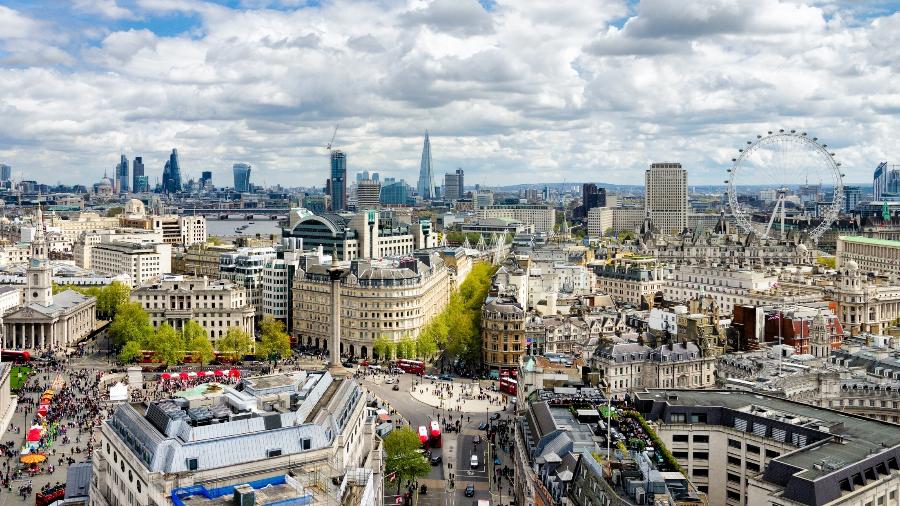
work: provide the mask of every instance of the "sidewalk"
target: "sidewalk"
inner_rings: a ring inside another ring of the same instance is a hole
[[[424,381],[410,390],[410,393],[413,398],[432,407],[454,411],[481,413],[486,411],[493,412],[503,411],[506,405],[507,400],[503,394],[482,389],[478,384],[441,381]]]

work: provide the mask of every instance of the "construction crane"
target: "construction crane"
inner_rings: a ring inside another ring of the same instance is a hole
[[[331,153],[333,145],[338,129],[339,124],[336,124],[334,130],[331,140],[329,141],[325,147],[329,152],[330,153]]]

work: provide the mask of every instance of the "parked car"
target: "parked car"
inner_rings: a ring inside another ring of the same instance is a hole
[[[399,379],[397,378],[388,378],[384,381],[386,385],[387,384],[399,383]]]
[[[448,374],[442,374],[438,376],[439,379],[445,381],[452,381],[452,376]]]
[[[479,467],[479,462],[478,455],[473,454],[470,459],[470,467],[474,469]]]
[[[474,484],[469,483],[466,487],[464,493],[466,497],[472,497],[475,495],[475,491]]]
[[[431,457],[430,461],[432,466],[434,466],[439,465],[442,461],[442,456],[440,455],[436,455]]]
[[[439,379],[437,376],[429,374],[423,376],[424,379],[436,380]]]
[[[494,413],[490,416],[490,420],[494,421],[500,419],[501,416],[500,413]]]
[[[399,391],[400,389],[399,384],[394,384],[392,388],[393,391]]]
[[[488,427],[488,423],[486,422],[481,422],[478,427],[478,430],[486,430]]]
[[[481,443],[481,438],[479,435],[475,435],[473,439],[473,444],[477,445]]]

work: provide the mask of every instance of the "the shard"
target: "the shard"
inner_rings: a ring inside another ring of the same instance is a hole
[[[425,200],[430,200],[436,198],[435,191],[435,187],[433,174],[430,141],[428,132],[426,129],[421,161],[419,178],[417,188],[418,194]]]

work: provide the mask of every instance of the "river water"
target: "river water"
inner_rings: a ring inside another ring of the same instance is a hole
[[[262,237],[266,237],[271,234],[280,235],[281,231],[278,224],[278,220],[273,220],[266,218],[251,221],[241,220],[220,220],[206,219],[208,236],[233,237],[255,237],[257,233]],[[239,235],[237,232],[238,228],[247,225]]]

